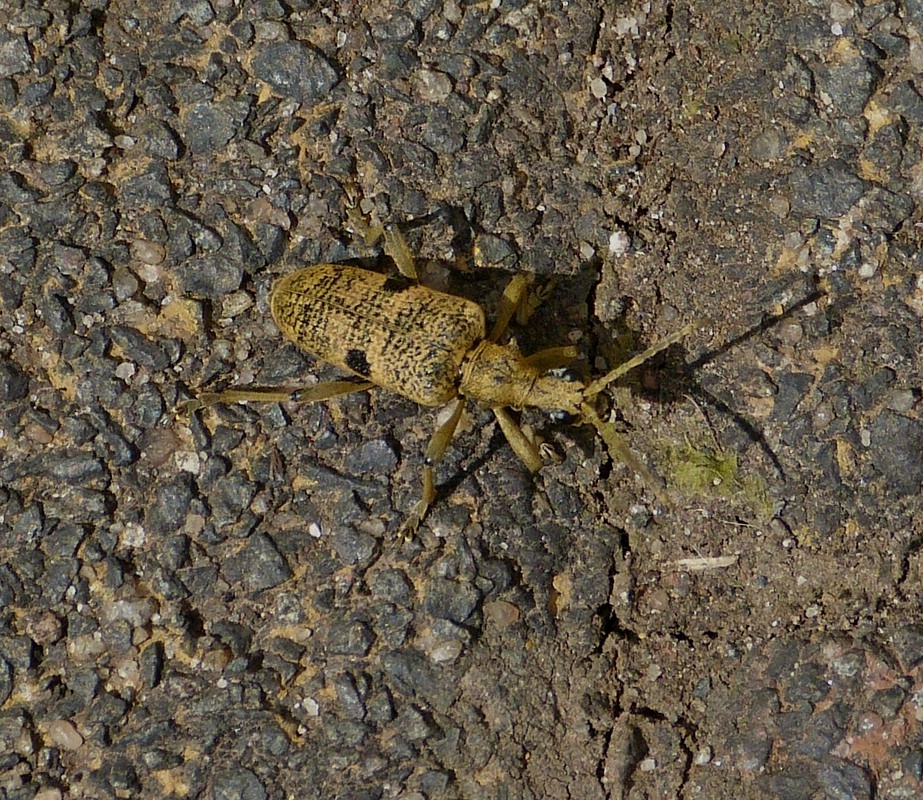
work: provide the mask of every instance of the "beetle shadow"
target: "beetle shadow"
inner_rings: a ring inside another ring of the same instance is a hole
[[[651,401],[669,403],[681,401],[686,396],[730,418],[745,437],[762,452],[782,482],[786,482],[787,478],[784,467],[759,426],[732,408],[728,402],[704,386],[697,377],[703,368],[739,346],[769,331],[807,306],[826,296],[826,292],[819,287],[818,276],[812,275],[810,286],[805,286],[800,298],[779,313],[764,315],[760,322],[715,348],[704,353],[691,361],[687,361],[678,354],[684,350],[681,344],[673,345],[650,362],[657,368],[659,359],[664,359],[659,364],[672,378],[654,392],[641,392],[642,396]]]
[[[477,474],[487,466],[499,449],[508,444],[498,425],[495,425],[495,429],[483,451],[477,455],[466,457],[463,449],[453,441],[453,447],[460,451],[460,455],[450,463],[447,461],[441,464],[437,473],[436,489],[438,497],[443,499],[453,496],[465,481],[470,477],[478,482]],[[524,472],[529,472],[524,464],[520,464]],[[437,481],[441,474],[443,481]]]

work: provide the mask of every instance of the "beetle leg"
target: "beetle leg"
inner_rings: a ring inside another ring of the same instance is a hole
[[[500,299],[496,321],[488,338],[492,342],[496,342],[506,330],[513,316],[522,305],[532,282],[532,275],[521,273],[514,276],[504,291]]]
[[[425,455],[423,473],[423,492],[422,497],[399,530],[399,535],[406,539],[410,539],[437,495],[435,487],[435,468],[443,456],[453,438],[465,406],[464,398],[459,397],[454,400],[455,407],[447,420],[437,429],[429,443]]]
[[[516,316],[517,322],[520,326],[524,325],[535,310],[545,299],[553,288],[554,280],[549,281],[536,288],[533,274],[520,273],[515,276],[506,287],[500,300],[496,321],[488,339],[496,343],[506,330],[512,317]]]
[[[517,324],[521,326],[525,325],[530,317],[552,292],[557,284],[557,280],[553,277],[539,285],[534,285],[534,280],[529,292],[523,298],[517,310]]]
[[[525,363],[531,367],[543,372],[564,367],[571,363],[578,355],[577,347],[569,346],[544,349],[524,358]]]
[[[373,246],[377,244],[381,239],[384,233],[384,226],[380,223],[371,223],[367,221],[360,208],[356,205],[349,205],[346,209],[347,219],[354,232],[360,236],[366,245]]]
[[[291,390],[230,389],[219,393],[203,392],[193,399],[178,403],[177,412],[191,413],[210,406],[223,403],[248,402],[314,402],[372,388],[374,384],[367,382],[360,382],[345,380],[323,382],[305,389]]]
[[[418,282],[418,275],[413,255],[404,237],[396,226],[389,224],[383,227],[383,248],[385,252],[394,262],[401,274],[414,281]]]
[[[349,222],[355,232],[364,240],[365,244],[373,246],[381,240],[385,254],[391,258],[402,275],[414,281],[418,281],[418,275],[412,253],[405,239],[396,226],[391,224],[367,223],[358,207],[351,207],[346,209]]]
[[[504,408],[497,407],[492,409],[506,438],[516,454],[533,473],[537,471],[543,467],[543,461],[539,452],[535,445],[526,435]]]

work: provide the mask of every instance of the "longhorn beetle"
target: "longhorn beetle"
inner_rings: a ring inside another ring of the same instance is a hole
[[[436,498],[434,470],[452,439],[468,399],[489,406],[516,455],[534,472],[544,466],[539,450],[506,410],[533,407],[561,411],[596,428],[612,456],[623,461],[659,495],[661,486],[610,423],[596,412],[594,398],[615,380],[686,336],[698,323],[685,326],[594,381],[583,383],[553,373],[578,355],[575,347],[555,347],[523,357],[515,342],[499,343],[513,315],[524,308],[530,286],[530,277],[520,274],[511,279],[500,300],[497,318],[488,336],[483,309],[473,302],[419,284],[413,258],[402,236],[393,226],[369,225],[351,212],[351,223],[372,244],[383,237],[385,250],[401,274],[390,276],[346,265],[321,264],[297,270],[277,280],[268,299],[272,316],[284,336],[311,355],[360,377],[363,381],[334,380],[296,391],[230,389],[219,393],[203,393],[180,406],[188,413],[218,403],[254,401],[314,402],[378,386],[395,391],[427,407],[452,406],[448,416],[435,432],[425,453],[422,496],[400,528],[400,534],[411,536]]]

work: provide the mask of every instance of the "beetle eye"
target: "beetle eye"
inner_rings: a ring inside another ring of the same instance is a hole
[[[545,374],[558,379],[570,382],[575,382],[579,380],[577,376],[570,367],[560,367],[551,370],[547,370]]]

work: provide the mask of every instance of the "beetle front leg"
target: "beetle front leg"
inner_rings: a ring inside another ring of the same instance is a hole
[[[524,362],[529,366],[543,372],[562,368],[567,366],[575,360],[578,354],[577,348],[572,346],[564,346],[545,349],[524,357]]]
[[[465,400],[460,397],[454,400],[455,406],[447,420],[436,430],[426,450],[423,472],[423,491],[421,500],[417,503],[411,513],[399,529],[399,535],[408,540],[412,538],[414,533],[437,495],[435,487],[435,469],[453,438],[465,407]]]
[[[543,461],[540,453],[534,442],[530,440],[504,408],[494,407],[493,411],[507,440],[516,454],[532,472],[536,472],[543,467]]]

